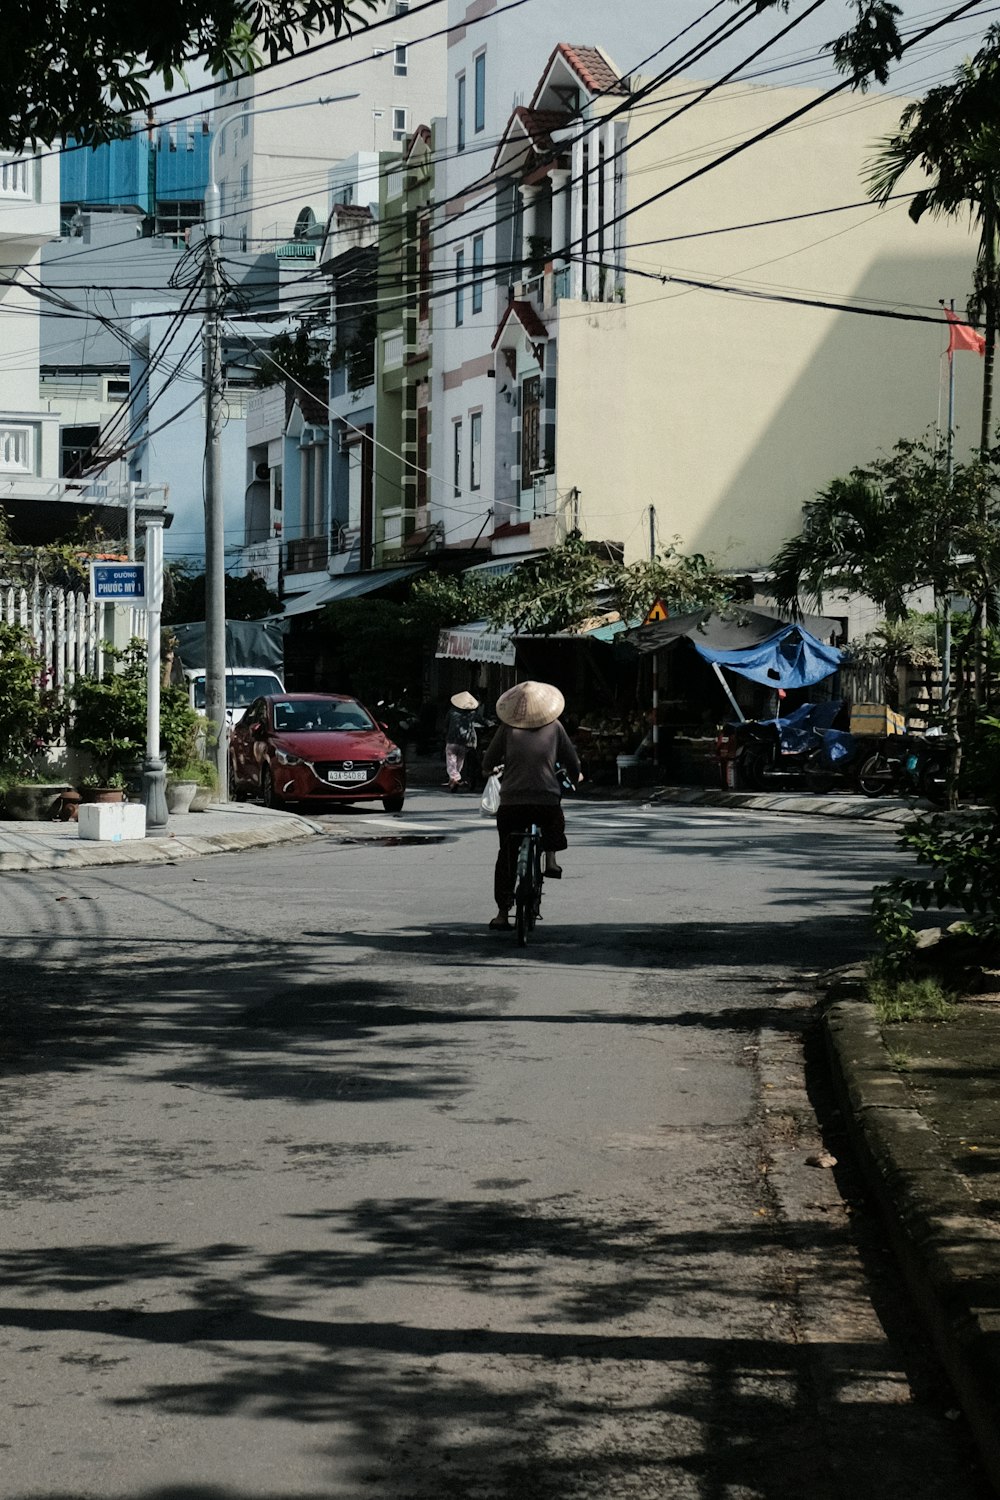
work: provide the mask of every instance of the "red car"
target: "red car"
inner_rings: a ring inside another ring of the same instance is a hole
[[[256,794],[271,808],[306,800],[342,802],[381,800],[386,812],[399,812],[403,809],[406,786],[403,752],[386,736],[384,729],[357,699],[340,695],[288,693],[257,697],[231,731],[229,757],[230,792],[234,799]]]

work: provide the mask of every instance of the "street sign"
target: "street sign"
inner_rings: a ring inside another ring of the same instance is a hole
[[[91,598],[97,602],[128,604],[140,604],[145,602],[145,565],[141,563],[101,562],[90,562]]]
[[[645,617],[643,624],[649,624],[667,620],[669,616],[668,611],[662,600],[657,599]]]

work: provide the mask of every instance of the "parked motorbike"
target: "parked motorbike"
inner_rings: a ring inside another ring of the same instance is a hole
[[[807,756],[804,767],[806,784],[815,794],[823,794],[839,788],[854,792],[859,789],[860,767],[868,755],[868,744],[865,739],[848,732],[831,728],[812,731],[818,741]]]
[[[943,735],[902,734],[879,739],[859,767],[858,778],[859,789],[867,796],[874,797],[888,793],[906,797],[922,797],[938,805],[946,805],[948,798],[948,775],[954,741]]]
[[[762,791],[782,787],[810,785],[807,768],[812,760],[815,778],[829,777],[831,772],[817,761],[823,732],[831,729],[846,707],[843,699],[804,704],[785,717],[768,720],[746,720],[727,724],[717,737],[716,747],[723,787]]]

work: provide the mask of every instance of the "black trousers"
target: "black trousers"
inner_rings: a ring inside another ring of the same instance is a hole
[[[565,831],[565,821],[561,804],[527,805],[500,806],[497,815],[499,849],[495,868],[494,893],[498,908],[509,909],[514,904],[517,858],[520,839],[532,824],[537,824],[541,831],[544,852],[559,852],[568,847]]]

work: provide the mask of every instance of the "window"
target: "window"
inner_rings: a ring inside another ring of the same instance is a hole
[[[405,141],[407,136],[407,108],[394,107],[392,111],[392,137],[394,141],[401,142]]]
[[[470,414],[470,489],[479,491],[481,484],[481,449],[482,427],[482,413],[477,411]]]
[[[473,281],[471,291],[471,309],[473,313],[481,313],[483,306],[483,292],[482,271],[484,259],[484,236],[480,234],[473,237],[472,245],[472,255]]]
[[[485,127],[485,93],[486,71],[486,55],[483,51],[474,58],[474,132],[481,132]]]
[[[250,128],[250,108],[248,104],[244,104],[241,113],[241,135],[244,137],[248,136]]]
[[[393,70],[395,76],[406,76],[408,72],[408,48],[406,44],[396,43],[394,46],[394,66]]]
[[[399,16],[407,14],[410,7],[409,0],[396,0],[395,7],[395,15]]]
[[[100,425],[86,425],[84,426],[68,426],[60,429],[60,475],[66,478],[79,478],[86,474],[100,438]]]
[[[458,151],[464,151],[466,142],[466,80],[464,72],[457,77],[457,105],[456,109],[457,131],[457,139],[456,146]]]
[[[224,128],[217,134],[218,148],[218,155],[222,157],[225,153],[226,147],[226,131]]]
[[[106,377],[105,382],[105,398],[108,403],[122,402],[128,399],[130,388],[130,383],[128,377]]]
[[[539,375],[525,378],[521,386],[521,489],[530,488],[533,474],[540,469],[540,409],[541,383]]]
[[[462,493],[462,449],[463,425],[460,419],[453,422],[453,489],[454,497],[460,497]]]
[[[464,251],[457,251],[455,258],[456,287],[455,292],[455,320],[456,328],[464,323],[464,284],[463,280],[464,274],[465,256]]]
[[[240,197],[245,200],[248,195],[249,191],[249,164],[244,164],[240,169]]]

